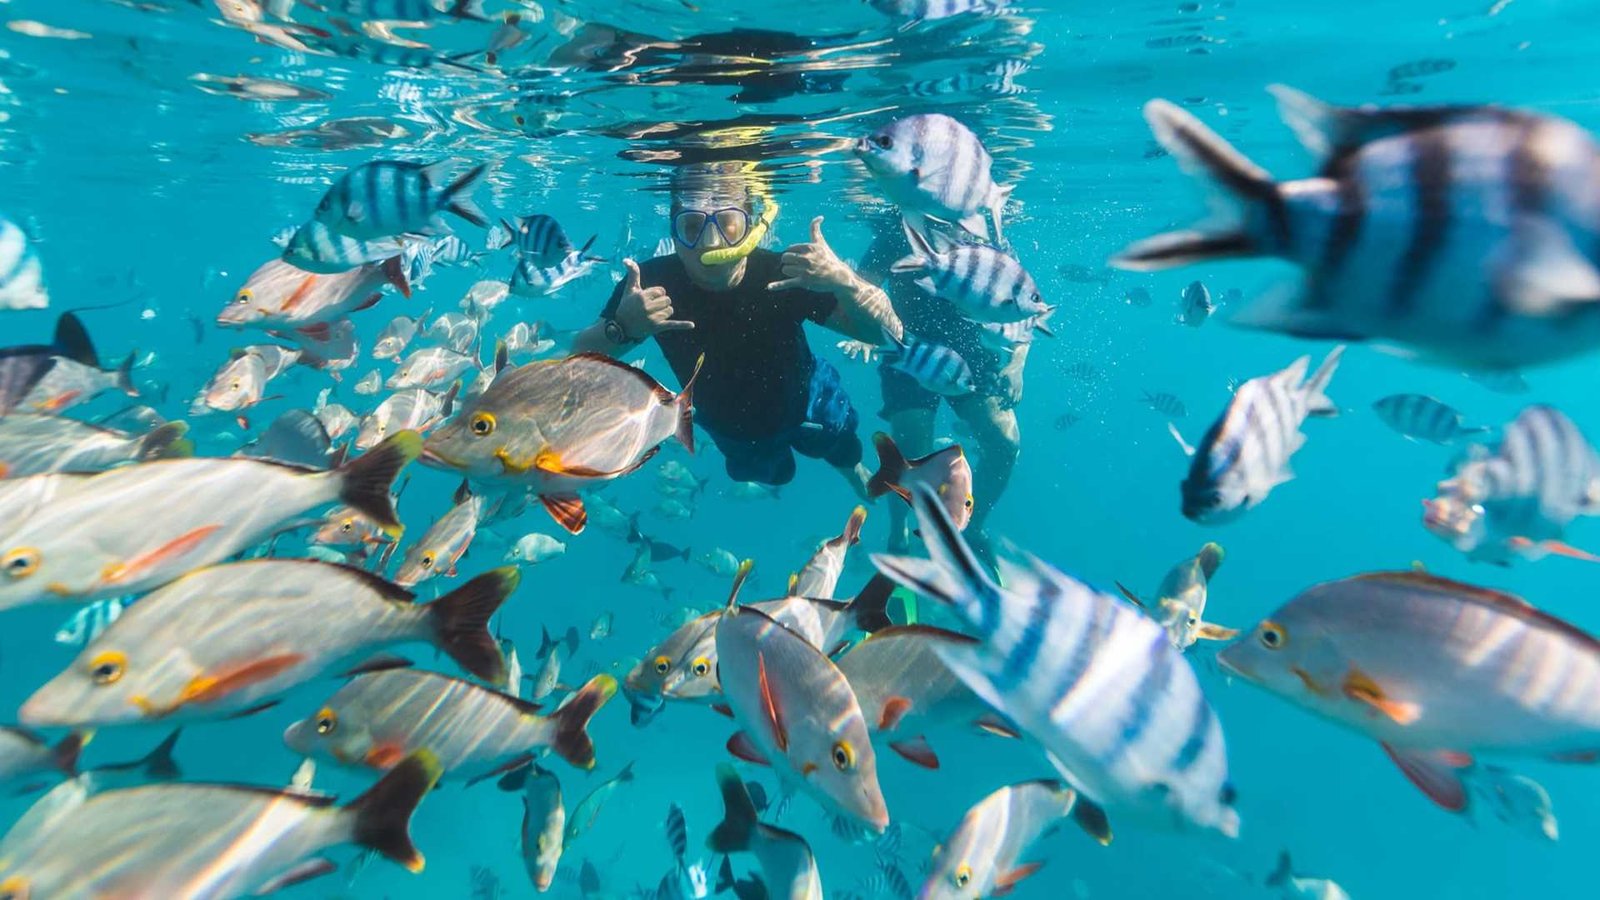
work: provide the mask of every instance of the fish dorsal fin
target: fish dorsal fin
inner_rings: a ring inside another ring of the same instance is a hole
[[[731,609],[737,607],[737,598],[753,567],[753,560],[745,559],[740,563],[735,575],[727,603],[726,608]]]
[[[1352,580],[1386,583],[1445,594],[1512,616],[1534,625],[1556,631],[1585,646],[1595,653],[1600,653],[1600,640],[1564,620],[1538,609],[1519,596],[1441,577],[1424,571],[1404,570],[1400,571],[1371,573],[1355,576]]]
[[[385,599],[399,603],[415,603],[416,595],[408,589],[392,582],[374,572],[342,563],[322,562],[318,564],[339,570],[343,574],[359,582]]]
[[[1296,89],[1275,83],[1266,89],[1276,98],[1280,116],[1306,148],[1321,160],[1333,160],[1364,144],[1383,138],[1469,119],[1490,117],[1515,118],[1521,115],[1512,111],[1480,106],[1420,106],[1381,108],[1372,107],[1352,108],[1334,106]]]
[[[911,624],[907,625],[893,625],[875,632],[865,640],[863,644],[888,640],[918,638],[967,646],[979,643],[979,639],[965,634],[924,624]]]
[[[921,457],[909,460],[907,465],[911,468],[916,468],[926,464],[932,460],[953,452],[953,459],[958,459],[964,457],[964,450],[960,444],[952,444],[934,451]]]
[[[415,664],[409,659],[391,654],[380,654],[363,661],[341,673],[342,677],[351,678],[362,675],[398,669],[412,668]]]
[[[677,397],[646,372],[601,353],[590,351],[572,355],[563,360],[553,360],[553,364],[571,363],[576,360],[582,360],[603,365],[630,374],[652,391],[658,397],[674,398]],[[663,399],[662,403],[670,403],[670,399]]]

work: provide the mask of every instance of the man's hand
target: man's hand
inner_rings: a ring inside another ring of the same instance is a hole
[[[657,286],[646,288],[641,287],[640,270],[634,259],[625,259],[623,263],[627,270],[623,291],[613,317],[628,338],[635,341],[666,331],[691,330],[696,326],[693,322],[671,320],[674,313],[671,299],[664,288]]]
[[[858,280],[850,268],[840,260],[823,237],[821,227],[823,217],[817,216],[811,222],[811,242],[790,246],[783,254],[780,262],[783,279],[769,284],[768,289],[774,291],[800,289],[828,293],[836,293],[854,288]]]
[[[1010,359],[1002,369],[995,374],[996,394],[1003,408],[1014,408],[1022,399],[1024,383],[1023,377],[1028,347],[1024,345],[1014,349]]]

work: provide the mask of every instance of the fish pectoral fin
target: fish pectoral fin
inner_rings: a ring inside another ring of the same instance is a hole
[[[1203,640],[1218,641],[1232,640],[1238,636],[1238,630],[1211,623],[1202,622],[1196,630],[1196,637]]]
[[[400,763],[407,755],[404,747],[397,743],[391,742],[380,742],[370,747],[362,759],[367,766],[380,769],[389,769]]]
[[[908,740],[889,743],[891,749],[908,761],[921,767],[932,770],[940,769],[940,763],[937,755],[924,736],[918,736]]]
[[[880,712],[878,724],[878,731],[891,731],[895,729],[913,705],[911,700],[902,696],[892,696],[886,699]]]
[[[747,733],[739,730],[728,739],[726,746],[727,751],[736,758],[758,765],[770,766],[771,762],[761,752],[755,745]]]
[[[325,322],[303,326],[295,329],[296,333],[314,341],[328,341],[331,335],[331,325]]]
[[[1523,537],[1514,537],[1509,540],[1514,548],[1534,559],[1546,553],[1558,555],[1577,560],[1591,562],[1600,562],[1600,557],[1564,542],[1553,539],[1535,542]]]
[[[1447,811],[1459,813],[1466,810],[1468,803],[1468,791],[1458,772],[1472,765],[1471,755],[1450,751],[1438,751],[1395,748],[1386,742],[1381,746],[1407,778],[1431,800]]]
[[[555,521],[571,534],[579,534],[584,528],[588,517],[582,500],[577,494],[559,494],[557,495],[539,495],[542,505]]]
[[[1421,709],[1418,704],[1396,700],[1388,695],[1382,687],[1369,676],[1357,669],[1352,669],[1347,675],[1342,686],[1342,691],[1346,697],[1368,706],[1401,725],[1410,725],[1420,717]]]
[[[993,896],[1002,896],[1013,890],[1021,881],[1034,874],[1041,868],[1042,862],[1032,862],[1020,865],[1013,869],[997,874]]]
[[[209,525],[194,529],[164,544],[119,563],[112,563],[103,570],[101,580],[103,585],[113,585],[136,580],[152,569],[190,553],[221,528],[221,525]]]
[[[487,772],[467,780],[466,786],[470,787],[483,781],[507,775],[529,768],[534,763],[534,757],[532,753],[524,753],[515,757]]]
[[[254,896],[265,896],[286,888],[304,883],[314,879],[337,871],[338,866],[330,860],[323,858],[314,858],[298,864],[268,881],[254,892]]]
[[[210,672],[203,672],[193,677],[180,692],[176,705],[215,702],[246,687],[268,680],[304,661],[306,657],[301,654],[288,653],[248,660]]]
[[[1130,589],[1119,581],[1114,583],[1124,598],[1141,610],[1148,610],[1143,601]]]
[[[710,707],[713,711],[730,719],[734,718],[733,712],[730,706],[725,703],[713,703]]]
[[[788,751],[788,735],[779,705],[766,669],[764,653],[758,652],[758,682],[762,705],[768,721],[775,744],[780,751]]]
[[[225,717],[228,719],[240,719],[260,713],[276,707],[282,703],[282,699],[276,699],[263,702],[231,714]]]

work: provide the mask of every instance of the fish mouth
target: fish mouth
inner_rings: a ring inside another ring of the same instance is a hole
[[[1254,681],[1254,674],[1232,658],[1226,649],[1216,655],[1216,660],[1223,669],[1230,673]]]
[[[436,449],[425,444],[423,449],[418,458],[421,463],[432,467],[454,469],[460,467],[458,462],[441,453]]]

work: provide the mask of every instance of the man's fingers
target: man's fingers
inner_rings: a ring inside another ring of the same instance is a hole
[[[768,284],[768,291],[779,291],[793,289],[798,289],[802,287],[801,279],[797,278],[788,278]]]
[[[627,271],[624,281],[624,291],[638,290],[640,287],[640,271],[636,262],[630,258],[624,258],[623,263]]]
[[[640,292],[640,296],[647,304],[659,300],[663,300],[669,298],[665,288],[658,286],[644,289]]]
[[[822,233],[821,227],[823,220],[823,216],[819,215],[814,218],[811,223],[811,235],[813,243],[826,246],[826,241]]]
[[[669,320],[658,323],[657,328],[657,332],[693,330],[696,327],[694,322],[690,321]]]

